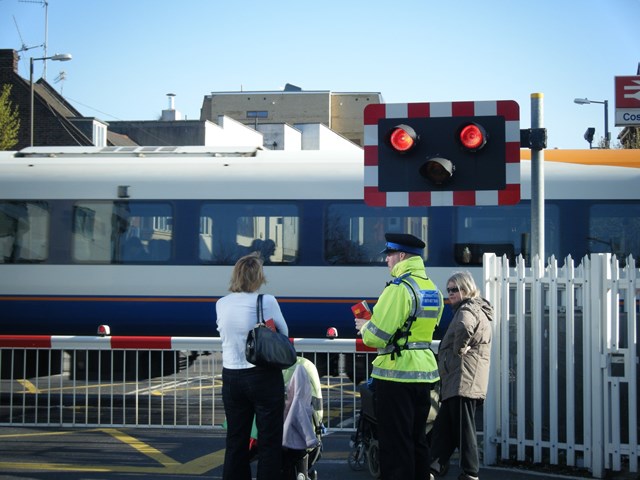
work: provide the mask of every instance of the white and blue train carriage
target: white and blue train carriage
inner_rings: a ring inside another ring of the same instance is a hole
[[[246,150],[196,147],[89,148],[83,147],[36,147],[17,152],[0,152],[0,334],[94,335],[99,324],[109,324],[113,335],[216,336],[214,302],[227,293],[232,266],[241,255],[259,250],[265,259],[267,280],[265,290],[277,296],[293,337],[324,337],[327,327],[336,327],[343,338],[355,336],[350,306],[364,299],[373,304],[389,277],[381,252],[385,232],[408,232],[425,239],[426,271],[443,290],[451,271],[468,268],[480,279],[483,252],[529,257],[530,230],[530,161],[524,160],[521,167],[522,202],[512,206],[470,207],[368,207],[363,200],[363,156],[361,152]],[[545,255],[578,258],[593,252],[613,252],[620,258],[640,254],[640,151],[613,150],[545,151]]]

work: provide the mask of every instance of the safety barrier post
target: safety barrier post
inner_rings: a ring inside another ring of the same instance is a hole
[[[502,330],[501,326],[502,318],[502,311],[496,307],[492,329],[492,347],[491,352],[492,364],[489,375],[489,386],[486,399],[483,408],[483,456],[482,461],[485,466],[497,463],[497,421],[500,417],[502,395],[500,379],[504,361],[500,355]],[[497,306],[499,302],[500,271],[501,259],[492,253],[485,253],[483,257],[483,290],[485,297],[492,305]],[[505,447],[509,448],[504,444],[502,451],[503,456]]]
[[[610,270],[611,254],[593,254],[590,260],[590,267],[587,272],[589,284],[590,307],[591,319],[584,323],[589,324],[591,364],[590,372],[591,380],[590,396],[591,400],[590,418],[591,428],[591,440],[590,444],[591,468],[593,476],[597,478],[604,478],[604,463],[605,453],[604,449],[605,411],[605,404],[607,396],[604,391],[605,386],[603,381],[604,371],[606,367],[606,356],[604,352],[606,321],[608,315],[607,302],[610,292],[606,286],[606,280],[610,278]]]

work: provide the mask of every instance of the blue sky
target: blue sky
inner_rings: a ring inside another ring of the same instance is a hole
[[[548,131],[548,148],[589,148],[583,136],[587,127],[596,127],[596,139],[604,135],[604,105],[577,105],[572,100],[577,97],[609,101],[609,127],[614,141],[621,128],[614,127],[614,76],[636,75],[640,57],[640,0],[481,0],[408,0],[401,2],[371,0],[275,1],[181,0],[48,0],[47,10],[43,0],[0,0],[0,49],[37,46],[45,42],[45,10],[48,14],[47,54],[72,53],[72,62],[47,62],[46,78],[84,115],[107,120],[156,120],[168,104],[166,93],[174,93],[176,109],[189,119],[198,119],[204,96],[214,91],[280,90],[288,82],[307,90],[381,92],[386,103],[511,99],[520,103],[522,128],[531,127],[531,93],[544,93],[544,124]],[[44,57],[42,47],[21,52],[19,73],[29,78],[29,57]],[[36,61],[35,78],[41,77],[44,62]],[[54,82],[62,70],[66,80]]]

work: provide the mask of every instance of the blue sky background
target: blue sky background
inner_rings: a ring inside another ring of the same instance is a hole
[[[409,102],[513,99],[520,104],[522,129],[530,127],[531,93],[544,93],[544,125],[548,130],[548,148],[589,148],[583,136],[587,127],[596,127],[596,139],[604,135],[604,105],[577,105],[572,100],[577,97],[609,101],[609,127],[614,141],[621,128],[614,127],[614,76],[636,75],[640,56],[640,0],[481,0],[407,0],[400,2],[369,0],[278,1],[250,0],[48,0],[48,23],[47,54],[72,53],[72,62],[47,62],[46,78],[84,115],[107,120],[156,120],[169,103],[165,94],[174,92],[176,109],[189,119],[198,119],[204,96],[216,91],[249,91],[280,90],[288,82],[307,90],[381,92],[386,103]],[[45,42],[45,0],[0,0],[0,48],[32,47]],[[44,57],[42,47],[21,52],[19,73],[29,78],[29,57]],[[41,77],[44,62],[36,61],[35,78]],[[54,82],[62,70],[67,80]]]

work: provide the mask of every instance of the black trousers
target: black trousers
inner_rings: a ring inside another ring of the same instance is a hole
[[[222,394],[227,423],[226,447],[222,479],[227,480],[251,480],[249,441],[255,414],[258,433],[258,453],[257,480],[280,480],[282,464],[282,445],[284,414],[284,383],[281,369],[265,369],[257,367],[239,370],[223,369],[222,378]]]
[[[475,422],[475,412],[479,400],[456,396],[443,401],[442,402],[432,430],[431,447],[432,461],[437,460],[441,465],[448,464],[456,448],[460,449],[460,462],[462,470],[469,475],[478,476],[479,468],[479,463]]]
[[[426,424],[430,406],[430,393],[432,385],[428,383],[402,383],[375,379],[375,411],[377,419],[381,478],[385,480],[424,480],[429,478],[429,448],[426,436]]]

